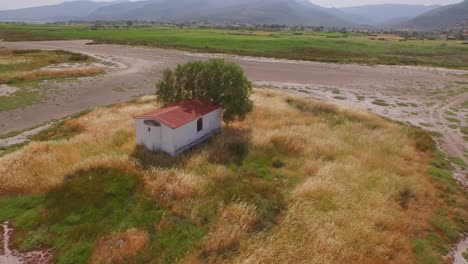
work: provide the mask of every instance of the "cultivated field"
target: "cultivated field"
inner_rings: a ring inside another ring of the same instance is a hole
[[[369,36],[362,34],[323,33],[284,31],[273,32],[269,31],[225,30],[192,29],[172,27],[157,27],[124,29],[106,28],[95,30],[91,29],[91,25],[38,25],[16,24],[0,24],[0,38],[9,41],[39,40],[88,39],[94,40],[100,43],[111,43],[152,46],[166,48],[173,48],[199,52],[218,53],[304,60],[328,62],[349,63],[398,65],[418,65],[468,69],[468,46],[456,41],[426,40],[405,40],[398,37],[389,35]]]
[[[26,251],[52,249],[57,263],[109,263],[221,263],[225,262],[258,263],[347,263],[440,263],[449,249],[449,244],[457,241],[460,233],[467,231],[467,197],[448,172],[452,168],[436,150],[433,142],[425,132],[392,122],[362,111],[313,100],[306,100],[281,93],[256,89],[253,98],[256,109],[245,121],[224,126],[222,132],[210,141],[175,159],[162,154],[154,154],[136,146],[132,116],[157,107],[152,96],[95,110],[53,126],[34,137],[33,141],[14,153],[0,157],[0,195],[9,196],[0,201],[0,221],[14,219],[16,232],[10,246]]]

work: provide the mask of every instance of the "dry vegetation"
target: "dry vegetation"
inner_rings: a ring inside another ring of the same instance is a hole
[[[100,68],[93,66],[84,66],[82,67],[78,67],[70,69],[41,70],[24,72],[18,72],[5,75],[0,77],[0,83],[10,83],[13,81],[29,81],[47,79],[51,78],[68,77],[81,77],[97,75],[103,72]]]
[[[59,65],[63,63],[77,63],[75,62],[87,63],[91,61],[91,60],[88,56],[65,51],[50,51],[28,50],[18,50],[0,49],[0,84],[25,81],[29,81],[63,77],[79,77],[95,75],[103,72],[100,68],[84,64],[80,67],[49,69],[43,67],[53,65]]]
[[[125,223],[118,222],[108,234],[74,242],[90,241],[80,248],[64,246],[51,241],[57,228],[45,215],[52,214],[38,203],[38,209],[31,205],[22,211],[0,204],[0,210],[8,208],[10,213],[0,213],[0,218],[16,218],[19,248],[26,248],[20,240],[28,241],[39,232],[46,234],[29,248],[47,246],[56,248],[58,263],[80,263],[76,255],[84,256],[83,263],[91,259],[99,262],[103,256],[116,262],[161,263],[214,263],[231,262],[254,263],[440,263],[450,244],[456,241],[461,231],[466,231],[467,208],[466,193],[459,188],[445,169],[449,169],[443,157],[433,157],[431,140],[425,134],[367,113],[316,101],[307,101],[277,93],[257,90],[254,95],[255,111],[244,121],[231,124],[212,140],[174,159],[160,153],[154,154],[136,146],[132,116],[156,107],[151,97],[106,108],[101,108],[68,121],[46,133],[53,136],[54,141],[31,142],[20,150],[0,158],[0,195],[11,197],[18,194],[29,196],[44,192],[60,193],[65,191],[62,186],[84,175],[92,181],[102,173],[125,179],[133,175],[138,180],[125,190],[143,195],[158,207],[143,211],[156,213],[150,217],[145,214]],[[32,225],[25,225],[24,215],[33,210],[43,210]],[[67,218],[77,219],[62,224],[72,229],[82,221],[75,212]],[[121,250],[114,247],[109,256],[109,250],[118,240],[126,241]],[[130,209],[129,214],[139,213],[142,202],[137,202],[137,209]],[[115,182],[109,192],[120,190]],[[77,230],[69,239],[77,239]],[[92,188],[81,182],[83,189]]]
[[[93,59],[86,55],[59,50],[52,51],[30,50],[15,50],[0,48],[0,85],[6,84],[3,89],[12,89],[13,93],[3,94],[0,90],[0,111],[7,111],[31,105],[39,102],[45,99],[49,96],[48,91],[51,87],[51,84],[46,84],[43,80],[59,79],[77,77],[94,76],[103,73],[102,69],[96,66],[92,65]]]
[[[93,255],[91,257],[90,264],[101,264],[122,263],[125,259],[129,257],[134,256],[141,251],[147,246],[149,242],[149,238],[148,234],[144,231],[134,229],[130,229],[123,233],[109,236],[103,238],[96,243],[96,248]]]

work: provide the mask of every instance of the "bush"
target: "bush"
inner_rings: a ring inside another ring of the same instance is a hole
[[[246,77],[242,68],[236,63],[227,62],[223,59],[212,59],[205,62],[201,61],[194,61],[178,66],[175,70],[167,69],[163,70],[163,78],[157,85],[157,90],[156,94],[159,101],[166,103],[173,103],[181,100],[194,98],[208,101],[214,104],[220,104],[223,108],[223,121],[228,122],[232,121],[237,118],[242,119],[253,109],[253,103],[249,98],[252,92],[252,84]]]

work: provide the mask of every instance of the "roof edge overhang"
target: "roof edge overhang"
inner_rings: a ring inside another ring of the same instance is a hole
[[[156,121],[167,127],[174,129],[184,126],[184,125],[194,121],[201,117],[202,117],[206,115],[222,108],[222,106],[218,105],[217,106],[217,107],[211,111],[203,115],[199,115],[195,118],[181,124],[177,126],[174,126],[167,123],[166,121],[153,116],[133,116],[133,119],[147,119]]]

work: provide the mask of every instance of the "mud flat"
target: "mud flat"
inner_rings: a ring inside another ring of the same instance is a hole
[[[19,89],[17,88],[6,85],[0,85],[0,96],[8,96],[14,93]]]
[[[18,250],[14,250],[10,249],[9,245],[13,238],[14,234],[14,230],[11,222],[5,222],[0,225],[0,263],[5,264],[52,264],[52,252],[49,250],[41,250],[26,252],[19,252]]]
[[[464,258],[463,254],[468,248],[468,233],[463,240],[458,244],[449,256],[452,260],[452,263],[455,264],[464,264],[468,263],[468,261]]]

